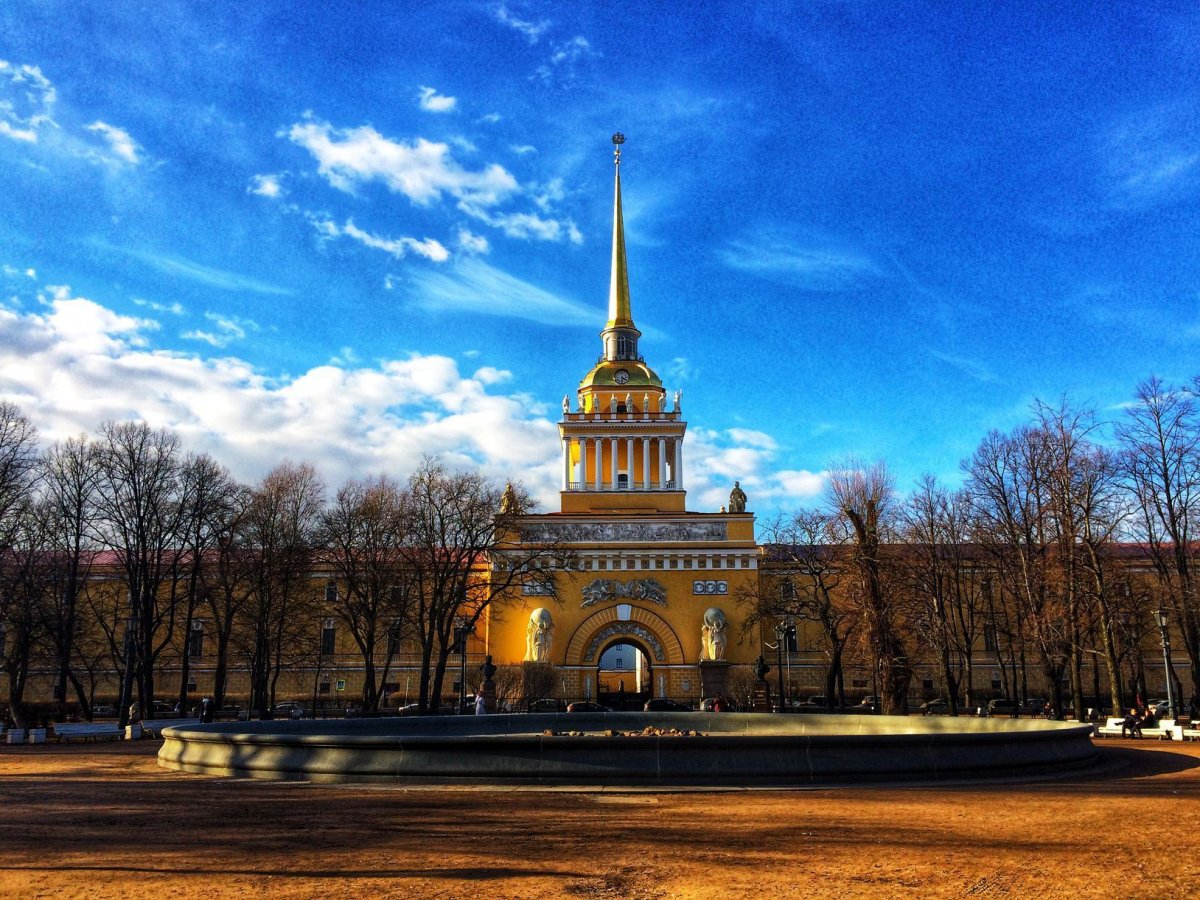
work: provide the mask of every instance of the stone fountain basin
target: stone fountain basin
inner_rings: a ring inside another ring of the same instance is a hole
[[[1089,725],[1031,720],[873,716],[623,712],[219,723],[165,728],[158,762],[164,768],[220,776],[317,781],[417,784],[471,784],[753,786],[1030,776],[1088,766],[1097,760]],[[647,727],[697,731],[698,735],[638,734]]]

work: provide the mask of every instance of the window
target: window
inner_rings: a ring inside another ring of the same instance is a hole
[[[189,680],[187,683],[186,689],[189,694],[197,692],[198,688],[197,682],[194,680]]]
[[[325,591],[325,602],[331,604],[337,603],[338,597],[337,585],[333,582],[329,582],[326,586]]]
[[[319,694],[329,694],[331,689],[331,684],[328,680],[319,682]]]
[[[191,625],[191,629],[188,640],[187,651],[188,657],[193,659],[198,658],[203,656],[204,627],[202,622],[194,620]]]
[[[335,650],[336,638],[336,630],[332,620],[326,620],[322,629],[320,647],[320,654],[324,656],[333,655]]]
[[[400,646],[401,628],[400,623],[396,622],[389,626],[387,642],[387,657],[390,659],[396,656],[400,653]]]
[[[934,683],[932,679],[923,679],[922,685],[924,691],[931,691],[934,687]]]
[[[997,651],[997,639],[995,625],[988,625],[984,627],[983,635],[985,651]]]

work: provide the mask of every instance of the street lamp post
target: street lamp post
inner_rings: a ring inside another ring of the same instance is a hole
[[[455,645],[460,655],[460,676],[458,710],[459,715],[465,714],[465,698],[467,651],[467,637],[475,632],[474,625],[462,620],[455,628]]]
[[[1178,715],[1171,669],[1170,656],[1170,644],[1168,626],[1169,622],[1168,613],[1160,607],[1156,615],[1158,623],[1160,627],[1164,668],[1168,701],[1168,716],[1173,719]]]
[[[777,711],[783,713],[785,692],[783,656],[785,644],[796,635],[796,628],[788,617],[780,620],[775,629],[777,657],[777,668],[779,688],[778,690]]]

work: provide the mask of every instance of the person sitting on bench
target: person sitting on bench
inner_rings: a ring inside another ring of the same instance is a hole
[[[1142,737],[1141,727],[1143,719],[1138,713],[1136,709],[1130,709],[1123,721],[1121,727],[1123,739],[1128,731],[1130,736],[1138,738]]]

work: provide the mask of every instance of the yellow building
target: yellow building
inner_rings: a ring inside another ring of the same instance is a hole
[[[573,570],[554,572],[555,590],[528,585],[523,605],[498,612],[489,624],[487,644],[497,663],[544,661],[557,669],[557,696],[595,698],[620,691],[643,696],[694,697],[716,693],[729,662],[749,663],[760,652],[758,642],[740,647],[739,599],[756,590],[758,559],[753,514],[745,511],[745,498],[736,487],[727,512],[703,513],[686,511],[684,421],[678,392],[669,398],[659,377],[639,353],[639,331],[633,321],[623,227],[620,170],[621,135],[616,136],[612,254],[608,320],[600,334],[603,354],[577,385],[575,403],[565,396],[559,429],[562,452],[561,511],[521,517],[518,541],[560,543],[573,555]],[[611,664],[616,647],[626,661],[619,670]],[[546,600],[538,592],[557,594],[558,603]]]

